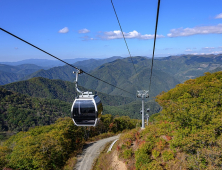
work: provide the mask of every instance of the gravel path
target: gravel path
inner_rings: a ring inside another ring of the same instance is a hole
[[[96,142],[85,145],[83,150],[82,154],[78,156],[77,161],[77,163],[75,167],[74,166],[74,170],[91,170],[94,160],[98,157],[100,153],[104,148],[106,144],[107,143],[115,140],[119,138],[119,134],[118,136],[115,136],[107,138],[97,141]]]

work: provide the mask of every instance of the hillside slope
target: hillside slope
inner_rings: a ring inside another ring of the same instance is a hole
[[[146,170],[149,169],[198,169],[202,170],[209,169],[221,169],[222,165],[222,161],[221,157],[222,151],[222,102],[221,98],[222,90],[222,72],[216,72],[215,74],[207,73],[203,76],[192,80],[188,80],[165,93],[160,94],[157,98],[158,103],[163,107],[162,111],[157,115],[152,117],[152,121],[143,131],[135,129],[122,135],[120,139],[117,143],[114,149],[118,151],[119,158],[125,162],[127,162],[128,169]],[[109,155],[110,153],[102,155],[99,166],[104,166],[104,162],[108,162]],[[111,166],[107,166],[108,169]]]
[[[34,97],[38,97],[52,99],[58,99],[67,102],[72,103],[77,95],[76,89],[75,88],[75,84],[67,81],[57,80],[52,80],[40,77],[36,77],[25,81],[21,81],[14,83],[9,84],[2,86],[4,88],[8,90],[14,91],[27,95]],[[134,100],[133,99],[125,97],[119,96],[113,96],[102,93],[97,93],[101,99],[103,103],[103,105],[107,105],[116,106],[132,102]],[[84,88],[80,87],[79,88],[84,91],[89,91]],[[94,90],[91,91],[95,94]]]
[[[59,100],[51,99],[35,98],[20,94],[15,92],[9,91],[0,87],[0,132],[7,131],[12,131],[16,132],[21,131],[25,131],[29,129],[31,127],[42,125],[48,125],[54,123],[58,118],[62,117],[69,116],[70,114],[71,103],[64,102]]]
[[[17,81],[21,79],[26,76],[26,75],[31,74],[37,71],[38,70],[42,69],[42,67],[32,64],[25,64],[14,66],[2,64],[0,64],[0,85],[2,85]]]
[[[75,80],[75,76],[72,72],[76,70],[75,69],[67,65],[63,65],[65,66],[60,66],[51,68],[47,70],[40,70],[23,78],[23,80],[26,80],[35,77],[42,77],[50,79],[59,79],[67,81],[71,81]],[[114,61],[115,60],[121,57],[109,57],[111,58],[103,59],[92,59],[81,61],[79,61],[75,63],[69,63],[71,64],[75,65],[74,66],[87,72],[89,72],[99,66],[105,63]]]
[[[165,57],[161,59],[160,59],[154,63],[159,69],[172,75],[181,82],[185,82],[183,81],[193,78],[191,79],[201,76],[203,76],[205,72],[209,72],[217,68],[222,66],[222,54],[217,54],[219,55],[189,55],[173,56]]]
[[[106,84],[86,75],[81,76],[79,79],[79,84],[84,87],[94,89],[101,92],[113,95],[120,95],[135,98],[137,91],[138,90],[144,89],[148,90],[149,88],[150,68],[150,64],[151,60],[143,57],[134,57],[133,60],[135,64],[135,67],[138,73],[136,74],[130,58],[120,59],[103,65],[93,70],[91,74],[99,78],[112,84],[128,91],[135,94],[135,95],[132,95],[113,87]],[[180,82],[172,76],[166,73],[156,69],[153,69],[153,72],[151,88],[149,93],[151,97],[154,97],[163,91],[167,91]]]
[[[52,80],[40,77],[36,77],[38,78],[33,78],[25,81],[21,81],[9,84],[2,86],[4,88],[8,90],[17,92],[28,96],[33,97],[52,99],[58,99],[65,102],[72,103],[77,95],[76,89],[75,88],[74,83],[68,82],[69,81],[56,80]],[[141,113],[140,115],[141,105],[141,100],[139,100],[135,101],[135,100],[131,98],[114,95],[110,95],[98,92],[97,95],[100,97],[104,107],[104,109],[103,113],[105,114],[109,114],[123,116],[129,116],[130,118],[134,118],[141,119]],[[160,107],[156,102],[151,100],[149,101],[145,100],[145,108],[150,108],[149,116],[160,111]],[[82,90],[86,90],[85,88],[79,87]],[[92,90],[93,94],[95,94],[95,90]]]
[[[2,85],[17,81],[26,75],[19,74],[8,72],[0,71],[0,85]]]

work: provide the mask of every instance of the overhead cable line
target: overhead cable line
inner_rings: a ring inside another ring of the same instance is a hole
[[[83,73],[85,73],[85,74],[94,78],[105,83],[118,89],[133,95],[134,95],[136,94],[127,91],[114,85],[107,82],[92,75],[72,65],[57,57],[49,53],[34,45],[15,35],[9,32],[2,28],[0,28],[0,30],[1,30],[10,35],[20,40],[33,47],[45,53],[58,60],[78,70],[79,70]]]
[[[127,49],[131,59],[131,61],[134,67],[136,75],[137,75],[137,73],[133,60],[128,46],[123,32],[120,22],[118,18],[117,13],[116,11],[113,3],[112,0],[111,1],[113,8],[114,11],[119,25],[121,32],[125,42]]]
[[[155,48],[156,38],[158,23],[159,12],[160,4],[160,0],[158,0],[157,12],[156,17],[155,33],[154,40],[153,50],[152,59],[151,70],[150,79],[149,90],[150,92],[151,82],[152,74],[153,64],[154,58]]]

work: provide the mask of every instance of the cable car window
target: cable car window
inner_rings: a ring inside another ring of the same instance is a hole
[[[95,116],[95,108],[94,104],[92,100],[77,100],[75,103],[73,110],[73,114],[76,116]]]

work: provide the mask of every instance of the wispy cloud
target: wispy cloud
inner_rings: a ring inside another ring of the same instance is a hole
[[[93,38],[86,35],[86,36],[81,37],[82,39],[82,41],[87,41],[94,40],[98,40],[95,38]]]
[[[172,50],[174,48],[166,48],[162,50],[167,50],[165,51],[169,50]]]
[[[138,32],[135,29],[134,31],[127,33],[123,32],[125,33],[123,33],[125,38],[128,39],[142,39],[146,40],[149,39],[153,39],[154,37],[154,33],[153,35],[151,34],[145,34],[143,35]],[[116,31],[103,32],[102,34],[98,35],[99,38],[109,40],[115,39],[119,39],[123,38],[123,36],[120,30],[114,30]],[[161,35],[157,35],[157,38],[162,38],[165,36]]]
[[[212,50],[216,48],[214,47],[205,47],[201,49],[208,50]]]
[[[194,50],[190,49],[186,49],[185,52],[192,52]]]
[[[199,34],[221,34],[222,32],[222,24],[219,24],[215,26],[200,26],[192,28],[185,28],[185,29],[183,28],[171,29],[169,34],[166,35],[169,37],[174,37],[185,36],[189,36]]]
[[[214,54],[222,54],[222,51],[213,51],[215,52],[211,52]]]
[[[63,28],[57,32],[61,33],[68,33],[69,31],[68,27],[65,27]]]
[[[91,31],[85,28],[80,30],[79,29],[78,33],[87,33]]]
[[[216,19],[222,19],[222,13],[218,14],[215,18]]]
[[[200,53],[191,53],[189,54],[196,55],[208,55],[212,54],[217,55],[218,54],[222,54],[222,51],[211,51],[213,52],[202,53],[204,52]]]

